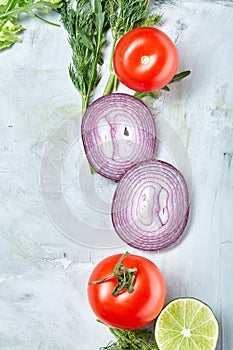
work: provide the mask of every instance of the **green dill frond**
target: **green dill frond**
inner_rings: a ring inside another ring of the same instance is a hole
[[[110,332],[113,334],[116,339],[116,342],[112,341],[109,342],[107,346],[103,347],[102,347],[98,350],[153,350],[158,350],[158,348],[156,344],[150,341],[151,333],[150,331],[146,329],[132,330],[120,330],[115,328],[109,327]]]
[[[124,34],[134,28],[139,27],[143,25],[147,26],[151,26],[156,24],[161,20],[161,15],[154,14],[148,17],[147,18],[147,13],[149,2],[149,0],[108,0],[104,2],[105,6],[107,9],[107,15],[111,29],[114,41],[115,41],[119,38]]]
[[[82,96],[83,102],[83,111],[87,106],[92,92],[99,82],[101,77],[99,68],[103,63],[103,59],[101,49],[105,42],[103,31],[105,27],[104,22],[105,15],[102,9],[101,0],[95,0],[93,5],[91,0],[77,0],[74,9],[71,4],[67,4],[60,10],[61,20],[68,34],[68,40],[72,50],[72,63],[70,64],[69,71],[70,77],[74,85]]]
[[[137,27],[146,26],[154,26],[158,24],[161,20],[162,18],[162,14],[153,14],[149,16],[144,18],[140,21],[137,23]]]

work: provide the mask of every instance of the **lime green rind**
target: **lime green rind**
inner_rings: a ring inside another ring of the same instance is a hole
[[[193,298],[178,298],[169,303],[161,312],[157,319],[155,327],[155,340],[160,350],[215,350],[217,345],[219,333],[219,328],[217,320],[209,306],[197,299]],[[183,335],[186,330],[190,334]]]

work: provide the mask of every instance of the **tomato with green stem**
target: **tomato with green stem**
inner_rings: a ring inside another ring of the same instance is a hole
[[[162,274],[156,265],[151,261],[141,256],[126,253],[122,255],[118,254],[107,257],[103,260],[95,267],[90,276],[88,286],[88,300],[93,311],[100,320],[108,325],[116,328],[129,330],[142,328],[153,321],[160,312],[164,305],[166,293],[166,285]]]
[[[120,81],[128,87],[136,91],[149,92],[161,89],[171,81],[176,72],[178,65],[178,52],[176,46],[168,36],[162,31],[153,27],[140,27],[132,30],[125,34],[118,42],[115,49],[113,60],[114,70]]]

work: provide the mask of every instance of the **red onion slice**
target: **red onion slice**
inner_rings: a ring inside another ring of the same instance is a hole
[[[101,97],[96,100],[89,106],[84,114],[81,128],[83,144],[88,161],[95,170],[98,173],[105,177],[118,181],[126,171],[139,162],[153,158],[156,144],[156,136],[154,119],[148,107],[140,100],[130,95],[121,93],[114,93]]]
[[[135,248],[151,251],[164,249],[176,242],[183,232],[187,224],[189,212],[189,197],[187,185],[183,176],[176,168],[166,162],[155,160],[150,160],[138,164],[131,169],[122,177],[117,186],[114,196],[112,206],[112,219],[113,225],[119,237],[129,245]]]

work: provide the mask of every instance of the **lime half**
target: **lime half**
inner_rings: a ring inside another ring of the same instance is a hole
[[[167,305],[160,314],[157,319],[155,329],[155,340],[160,350],[215,350],[217,345],[219,330],[218,323],[211,309],[205,303],[193,298],[180,298],[174,300]]]

